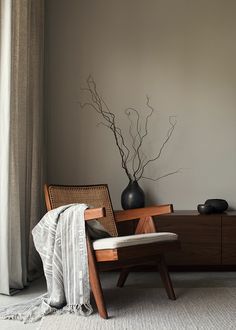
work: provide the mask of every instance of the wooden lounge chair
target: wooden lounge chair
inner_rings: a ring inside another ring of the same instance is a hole
[[[169,299],[175,300],[176,299],[172,284],[164,258],[164,254],[169,251],[177,249],[181,246],[176,234],[172,233],[157,233],[153,217],[163,214],[171,213],[173,209],[172,205],[162,205],[122,211],[113,211],[110,197],[107,185],[74,186],[45,185],[45,198],[48,211],[54,208],[71,203],[85,203],[94,207],[85,211],[85,221],[97,219],[112,237],[98,239],[93,242],[87,234],[88,259],[90,282],[91,288],[99,313],[102,318],[108,318],[105,302],[99,276],[99,270],[122,269],[117,284],[118,288],[123,286],[132,267],[135,266],[155,261],[158,265],[160,274]],[[135,235],[123,236],[118,237],[116,223],[135,219],[139,219],[136,229]]]

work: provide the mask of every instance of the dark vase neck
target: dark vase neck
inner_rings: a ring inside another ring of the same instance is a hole
[[[130,180],[128,185],[131,186],[139,186],[138,181],[136,180]]]
[[[138,185],[138,181],[136,180],[130,179],[129,182],[131,184],[133,184],[137,183]]]

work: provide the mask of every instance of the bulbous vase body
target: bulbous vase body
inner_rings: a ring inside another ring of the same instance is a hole
[[[139,185],[137,181],[130,181],[129,183],[122,193],[121,198],[121,203],[122,207],[124,210],[128,209],[141,208],[145,206],[145,196],[144,192],[140,186]]]

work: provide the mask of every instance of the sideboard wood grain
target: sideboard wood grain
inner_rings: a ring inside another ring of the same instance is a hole
[[[222,265],[236,265],[236,216],[222,216]]]
[[[170,217],[158,217],[156,224],[158,231],[166,231],[178,233],[181,244],[181,250],[175,253],[171,253],[166,256],[167,261],[169,265],[217,265],[221,263],[221,216],[217,216],[211,217],[207,216],[183,215],[178,215]]]

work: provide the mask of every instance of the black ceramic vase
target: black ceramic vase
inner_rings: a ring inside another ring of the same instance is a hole
[[[139,185],[137,181],[133,181],[131,180],[128,185],[124,190],[122,193],[121,198],[121,204],[123,209],[131,209],[144,207],[145,203],[145,196],[143,191]]]

